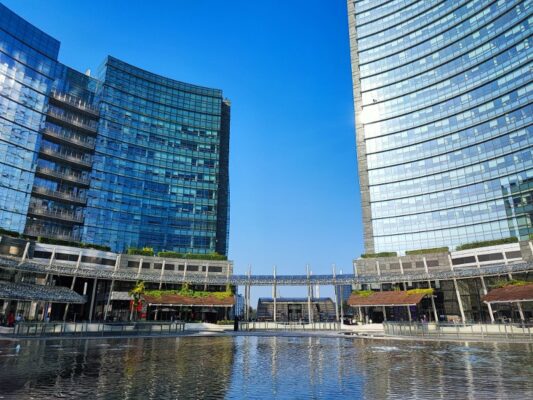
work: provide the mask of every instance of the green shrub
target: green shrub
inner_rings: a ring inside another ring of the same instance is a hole
[[[135,255],[150,256],[154,256],[154,252],[153,248],[145,247],[141,249],[137,248],[128,248],[127,253],[129,255]]]
[[[50,238],[40,236],[37,238],[37,242],[47,244],[66,246],[81,248],[85,248],[98,250],[105,251],[111,251],[111,248],[108,246],[86,243],[72,241]]]
[[[230,320],[221,320],[217,321],[217,324],[220,325],[233,325],[234,323],[234,321]]]
[[[417,255],[433,253],[442,253],[450,251],[448,247],[439,247],[438,248],[434,248],[422,249],[405,251],[406,255]]]
[[[522,286],[530,284],[533,284],[533,282],[531,281],[517,280],[514,279],[510,280],[503,279],[499,279],[495,281],[493,285],[490,285],[494,288],[499,288],[511,286]]]
[[[17,232],[4,229],[0,228],[0,235],[4,235],[17,238],[20,237],[20,234]]]
[[[185,297],[195,298],[208,297],[214,297],[221,300],[234,296],[231,291],[218,292],[198,291],[191,290],[186,283],[181,289],[177,290],[154,290],[144,291],[143,294],[152,297],[156,298],[160,298],[166,295],[177,295]]]
[[[464,250],[477,248],[498,245],[503,244],[514,243],[518,242],[518,238],[516,237],[508,237],[510,238],[506,238],[495,240],[476,242],[469,243],[461,245],[456,248],[456,250]]]
[[[533,233],[529,234],[529,239],[532,240],[533,238]]]
[[[397,256],[397,252],[380,252],[378,253],[369,253],[361,254],[361,258],[371,258],[390,257],[395,257]]]
[[[374,293],[372,290],[354,290],[356,291],[352,291],[352,294],[357,296],[364,297],[368,297]]]
[[[434,289],[432,288],[414,288],[416,289],[411,289],[406,291],[407,294],[409,295],[416,294],[420,294],[431,295],[434,293]]]
[[[156,254],[160,257],[169,258],[189,259],[202,260],[227,260],[227,256],[221,255],[217,253],[205,254],[200,254],[182,253],[171,251],[161,251]]]

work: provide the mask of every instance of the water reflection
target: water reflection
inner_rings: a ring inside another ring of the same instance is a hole
[[[16,355],[13,342],[0,342],[0,399],[50,398],[55,397],[85,399],[201,399],[205,398],[252,399],[326,399],[344,397],[354,399],[428,399],[533,398],[533,345],[377,341],[345,338],[227,336],[223,337],[186,337],[174,339],[23,341],[21,353]]]

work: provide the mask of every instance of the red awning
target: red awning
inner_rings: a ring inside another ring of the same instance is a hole
[[[352,294],[348,300],[348,304],[351,306],[402,306],[415,305],[421,302],[421,300],[427,295],[423,293],[409,293],[406,291],[383,291],[379,292],[374,292],[369,295],[364,295]]]
[[[485,296],[484,295],[483,301],[486,303],[497,303],[520,302],[524,302],[533,301],[533,283],[525,285],[511,285],[499,288],[493,289]]]
[[[144,301],[150,305],[163,305],[186,306],[212,306],[231,307],[234,303],[234,296],[231,296],[223,298],[217,298],[216,296],[196,297],[187,297],[175,294],[166,294],[159,297],[144,295],[143,297]]]

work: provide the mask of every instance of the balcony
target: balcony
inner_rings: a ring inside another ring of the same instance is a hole
[[[36,174],[41,177],[58,181],[66,181],[75,184],[79,186],[88,187],[90,183],[90,179],[85,177],[58,171],[48,168],[38,166],[36,169]]]
[[[52,100],[60,104],[65,105],[72,108],[77,111],[81,111],[86,113],[94,117],[98,117],[99,113],[98,108],[74,96],[64,93],[53,91],[50,94]]]
[[[64,143],[75,146],[82,149],[92,151],[95,147],[95,138],[88,136],[85,137],[81,136],[75,136],[71,134],[67,131],[62,129],[54,129],[50,127],[47,127],[42,130],[43,137],[54,142]]]
[[[97,134],[97,123],[90,124],[86,120],[79,118],[74,118],[64,114],[59,113],[51,109],[49,109],[47,113],[48,118],[49,118],[55,122],[61,124],[65,124],[76,129],[80,129],[92,134]]]
[[[64,152],[57,151],[49,147],[41,147],[39,151],[41,155],[43,155],[53,159],[57,161],[61,161],[66,162],[78,167],[85,167],[90,169],[92,166],[92,159],[88,154],[84,157],[79,157],[73,154],[69,154]]]
[[[28,211],[28,215],[39,217],[44,217],[64,222],[69,222],[73,223],[82,224],[84,219],[84,217],[80,215],[77,215],[73,212],[66,211],[62,210],[58,210],[50,209],[37,205],[30,205]]]
[[[79,242],[82,236],[78,233],[69,232],[69,231],[65,229],[61,229],[57,227],[50,226],[46,226],[35,224],[28,223],[24,231],[25,235],[36,237],[40,236],[62,240]]]
[[[32,194],[35,194],[49,199],[69,202],[81,205],[85,205],[87,200],[85,195],[76,195],[65,191],[53,190],[48,188],[37,186],[33,186],[32,190]]]

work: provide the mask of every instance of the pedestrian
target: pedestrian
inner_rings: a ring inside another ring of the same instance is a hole
[[[10,312],[8,316],[7,321],[8,327],[13,327],[15,322],[15,317],[13,312]]]

